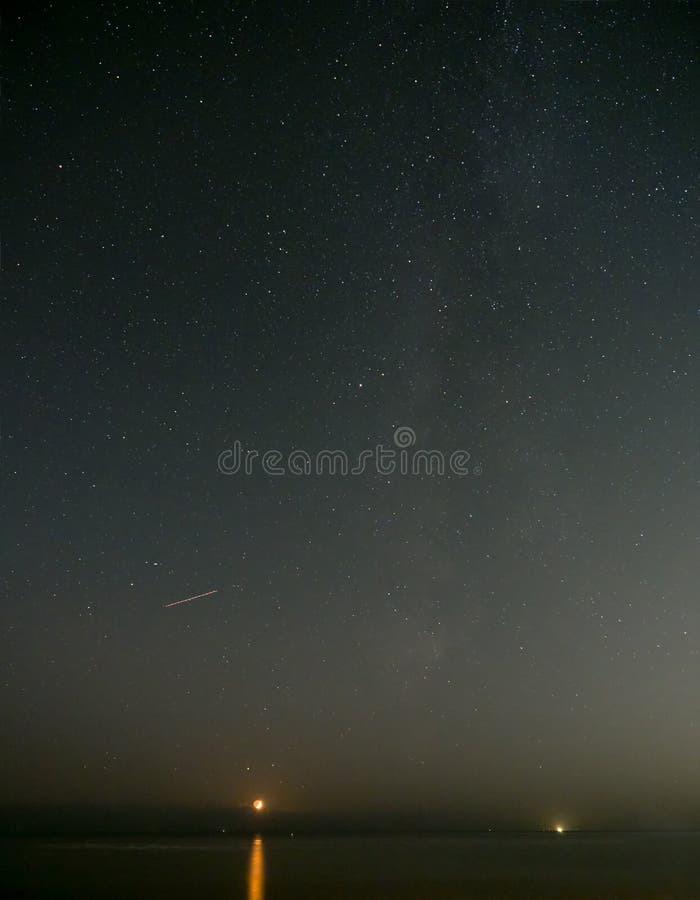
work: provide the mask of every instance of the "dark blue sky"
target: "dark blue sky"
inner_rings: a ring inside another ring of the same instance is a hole
[[[332,12],[319,3],[40,4],[3,22],[6,213],[3,253],[2,541],[0,803],[239,806],[262,794],[273,808],[310,811],[426,809],[522,823],[700,823],[700,610],[698,606],[698,117],[698,7],[579,3],[533,4],[357,3]],[[248,451],[340,450],[352,457],[392,441],[398,426],[414,430],[414,449],[469,452],[480,473],[320,475],[220,474],[216,459],[237,441]],[[209,591],[218,593],[168,609],[163,605]]]

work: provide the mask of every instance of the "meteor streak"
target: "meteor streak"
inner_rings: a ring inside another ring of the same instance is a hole
[[[174,606],[214,594],[218,592],[218,590],[212,590],[207,592],[187,598],[169,603],[168,604],[164,604],[164,608],[166,608]]]

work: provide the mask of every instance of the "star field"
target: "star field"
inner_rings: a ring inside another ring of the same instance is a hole
[[[416,3],[360,3],[329,10],[321,4],[45,4],[5,21],[6,223],[2,258],[5,386],[0,440],[3,518],[0,680],[2,804],[75,803],[236,807],[263,795],[271,807],[299,810],[430,809],[539,826],[557,814],[582,825],[699,822],[698,425],[698,9],[691,5]],[[385,475],[370,466],[360,475],[222,475],[216,459],[236,441],[258,452],[337,449],[353,457],[391,439],[399,426],[414,429],[417,449],[468,452],[478,475]],[[217,593],[165,610],[164,605],[210,591]]]

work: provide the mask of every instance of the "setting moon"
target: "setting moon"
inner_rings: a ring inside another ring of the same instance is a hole
[[[252,804],[253,808],[257,811],[262,811],[264,808],[265,804],[263,800],[261,799],[255,799]]]

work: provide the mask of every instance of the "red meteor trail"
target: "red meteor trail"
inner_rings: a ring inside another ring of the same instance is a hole
[[[217,593],[217,590],[212,590],[207,592],[167,604],[164,604],[164,608],[166,608],[174,606],[191,601],[192,600],[208,596]]]

